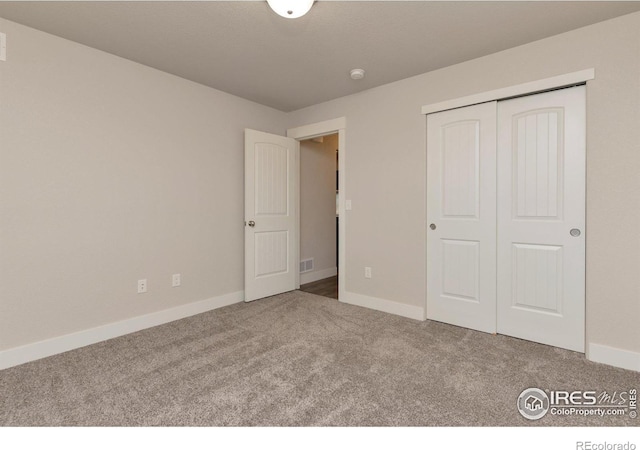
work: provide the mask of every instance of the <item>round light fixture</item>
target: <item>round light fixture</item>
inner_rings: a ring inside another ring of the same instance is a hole
[[[283,17],[291,19],[298,18],[306,14],[312,7],[314,0],[266,0],[274,12]]]
[[[359,80],[363,79],[365,75],[365,71],[362,69],[354,69],[350,71],[350,77],[354,80]]]

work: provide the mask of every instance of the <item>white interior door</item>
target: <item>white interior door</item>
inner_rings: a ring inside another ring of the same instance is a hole
[[[297,247],[297,184],[299,165],[299,142],[294,139],[247,129],[245,133],[245,302],[296,289]]]
[[[498,111],[498,332],[504,334],[581,352],[584,352],[585,286],[585,87],[581,86],[499,102]]]
[[[496,333],[496,101],[427,115],[427,318],[490,333]]]

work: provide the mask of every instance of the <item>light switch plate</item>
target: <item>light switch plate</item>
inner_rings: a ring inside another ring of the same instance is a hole
[[[0,61],[6,61],[6,34],[4,33],[0,33]]]

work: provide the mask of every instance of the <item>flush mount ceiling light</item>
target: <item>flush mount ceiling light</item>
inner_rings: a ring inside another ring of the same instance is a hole
[[[314,0],[266,0],[274,12],[283,17],[291,19],[298,18],[306,14],[312,7]]]

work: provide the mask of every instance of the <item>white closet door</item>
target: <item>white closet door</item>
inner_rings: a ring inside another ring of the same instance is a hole
[[[496,101],[427,115],[427,318],[490,333],[496,333]]]
[[[503,334],[577,351],[584,352],[585,295],[585,87],[576,87],[499,102],[498,111],[498,332]]]

